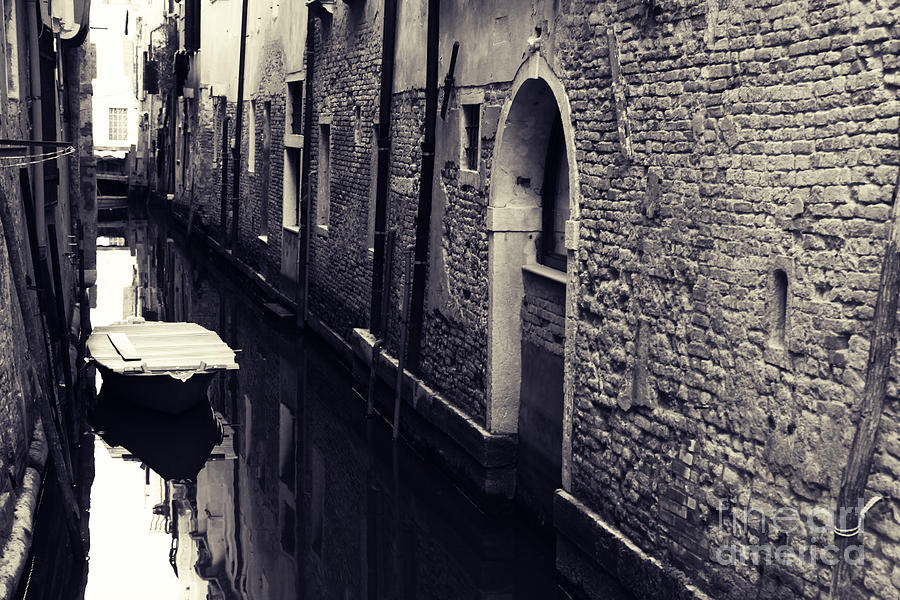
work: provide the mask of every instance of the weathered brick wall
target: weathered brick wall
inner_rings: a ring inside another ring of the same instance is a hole
[[[338,4],[332,23],[326,29],[318,19],[310,23],[315,35],[315,49],[312,130],[310,138],[305,140],[306,152],[310,152],[311,222],[309,282],[310,309],[329,326],[344,335],[348,335],[351,328],[368,326],[371,287],[372,255],[368,248],[370,185],[374,180],[372,155],[378,114],[382,13],[361,4]],[[327,232],[317,226],[320,119],[330,117],[331,159],[330,206]]]
[[[0,224],[0,358],[0,422],[0,490],[0,539],[5,539],[12,522],[15,494],[22,481],[34,421],[37,417],[37,410],[33,403],[33,394],[27,374],[26,336],[18,299],[14,286],[4,231]],[[19,100],[2,96],[0,131],[6,139],[27,139],[29,131],[25,98],[30,94],[27,79],[20,79]],[[16,223],[24,223],[19,181],[19,169],[15,167],[0,167],[0,201],[6,202]],[[26,250],[22,229],[16,232],[20,253]],[[7,159],[2,162],[7,164],[21,161]],[[28,68],[23,56],[22,65]]]
[[[277,39],[265,43],[260,52],[260,80],[254,90],[248,90],[251,99],[245,100],[242,142],[242,198],[239,222],[239,234],[241,258],[274,284],[280,271],[282,224],[282,198],[284,131],[285,125],[285,79],[282,42]],[[255,159],[254,172],[249,171],[250,118],[255,118]],[[269,124],[270,130],[268,155],[264,147],[264,106],[268,101],[270,108]],[[267,236],[267,242],[262,241],[259,236]],[[262,215],[265,209],[268,216]],[[255,100],[255,116],[253,106]]]
[[[851,408],[860,396],[891,193],[897,174],[898,52],[897,2],[866,6],[824,1],[811,3],[750,2],[720,8],[718,2],[662,3],[655,22],[642,17],[642,3],[575,3],[562,49],[564,77],[571,99],[581,182],[581,238],[578,251],[577,346],[572,476],[574,493],[646,551],[684,568],[700,585],[718,597],[814,597],[827,587],[829,568],[821,563],[718,566],[713,562],[720,547],[769,541],[796,547],[831,544],[831,533],[814,533],[804,519],[816,507],[833,510],[855,423]],[[898,525],[889,512],[868,521],[865,592],[881,598],[897,597],[890,557],[897,556]],[[606,37],[610,25],[617,36],[634,160],[622,159]],[[894,493],[897,472],[893,387],[870,491]],[[770,519],[779,506],[800,511],[805,524],[783,538],[753,522],[748,529],[739,517],[745,507],[761,508]],[[784,348],[775,339],[777,304],[772,272],[781,269],[788,281]],[[719,499],[724,500],[724,527],[719,522]]]
[[[522,308],[522,339],[531,343],[557,356],[563,356],[564,352],[565,328],[565,286],[557,282],[547,281],[540,277],[526,275],[525,282],[525,291]]]
[[[10,233],[27,277],[33,277],[29,250],[20,181],[20,169],[27,168],[40,149],[25,149],[25,157],[7,156],[0,166],[0,200],[9,209],[12,231],[4,231],[0,223],[0,474],[0,539],[6,539],[14,517],[13,511],[17,497],[21,492],[34,425],[39,417],[36,377],[43,377],[45,348],[29,349],[27,331],[41,326],[35,315],[23,315],[13,276],[10,249],[6,237]],[[75,223],[78,218],[85,219],[85,250],[89,261],[94,243],[90,231],[95,231],[93,209],[94,179],[90,123],[81,120],[90,114],[90,98],[80,94],[88,83],[93,60],[83,47],[65,50],[65,70],[56,74],[70,93],[65,111],[73,118],[63,123],[67,130],[56,134],[62,139],[72,140],[77,152],[58,161],[68,168],[69,179],[61,181],[59,204],[48,211],[48,223],[56,223],[60,255],[70,252],[68,235],[75,235]],[[30,57],[19,40],[10,40],[9,44],[19,44],[18,73],[8,73],[17,77],[18,97],[8,98],[6,85],[0,92],[0,138],[21,140],[32,138],[30,123],[30,100],[35,94],[30,87],[28,75]],[[53,292],[61,295],[66,317],[73,315],[77,277],[76,263],[59,256],[62,288]],[[79,414],[69,414],[81,407],[64,405],[65,413],[59,416],[66,422],[78,422]],[[74,359],[74,348],[64,344],[61,357]],[[75,476],[82,465],[74,460]],[[30,168],[29,179],[35,172]],[[20,21],[19,32],[24,32]]]
[[[441,211],[440,247],[430,246],[432,258],[429,262],[428,287],[440,297],[425,313],[421,371],[426,380],[458,407],[476,418],[483,419],[485,415],[486,393],[488,285],[488,237],[485,229],[490,181],[499,108],[508,92],[509,84],[495,84],[481,89],[484,94],[479,162],[482,176],[479,185],[472,185],[470,180],[461,181],[458,144],[461,137],[459,91],[452,94],[448,106],[448,115],[441,125],[444,129],[438,143],[448,146],[445,151],[449,159],[435,166],[435,178],[439,183],[442,196],[435,199],[435,210]],[[416,208],[417,196],[412,199],[412,211]]]

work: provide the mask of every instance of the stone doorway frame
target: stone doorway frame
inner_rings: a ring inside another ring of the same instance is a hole
[[[488,361],[486,427],[492,433],[517,433],[521,376],[521,308],[524,295],[522,268],[529,264],[538,269],[549,269],[536,264],[535,235],[541,231],[541,207],[538,183],[522,176],[535,173],[543,177],[544,151],[528,152],[541,144],[529,143],[536,131],[546,126],[545,138],[541,140],[545,148],[554,115],[537,117],[529,121],[523,115],[540,113],[521,106],[531,100],[539,107],[539,103],[548,99],[534,97],[545,85],[551,93],[562,122],[568,163],[570,215],[566,225],[567,272],[557,272],[566,282],[566,314],[564,356],[564,387],[562,467],[563,489],[571,490],[572,435],[577,294],[576,251],[579,237],[580,187],[570,103],[563,85],[539,51],[530,55],[519,68],[500,114],[490,185],[486,225],[489,249]]]

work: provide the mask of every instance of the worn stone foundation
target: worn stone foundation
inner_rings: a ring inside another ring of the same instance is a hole
[[[464,487],[486,500],[511,500],[515,494],[516,435],[507,434],[491,434],[474,419],[465,415],[417,377],[405,370],[402,380],[402,392],[401,431],[419,446],[423,447],[457,478]],[[366,330],[354,329],[351,347],[355,358],[354,370],[360,380],[368,380],[373,355],[374,337]],[[377,363],[377,377],[390,391],[394,389],[398,365],[397,360],[383,351]],[[385,408],[392,410],[389,402]]]
[[[32,440],[29,448],[27,464],[22,482],[17,491],[4,493],[0,499],[4,509],[8,506],[13,510],[11,527],[5,538],[0,555],[0,600],[9,600],[14,598],[28,559],[31,546],[34,522],[42,480],[43,473],[48,454],[48,449],[41,423],[39,420],[34,429]]]

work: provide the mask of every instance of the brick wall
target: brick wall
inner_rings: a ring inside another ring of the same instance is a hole
[[[563,356],[564,352],[565,328],[565,286],[559,283],[545,280],[541,277],[526,275],[525,286],[525,292],[522,308],[522,338],[556,356]]]
[[[374,180],[372,155],[378,112],[382,14],[358,3],[337,5],[332,23],[327,27],[318,19],[310,23],[315,35],[314,91],[311,139],[305,140],[306,151],[310,153],[311,213],[309,292],[310,309],[329,326],[347,336],[351,328],[368,326],[372,262],[372,254],[368,248],[370,185]],[[331,147],[330,214],[326,231],[317,227],[320,120],[330,118]]]
[[[644,16],[641,3],[575,3],[560,54],[572,104],[582,196],[579,250],[572,477],[574,493],[646,551],[684,568],[704,588],[719,597],[815,597],[828,586],[827,565],[715,565],[716,549],[763,540],[793,546],[830,544],[831,532],[817,533],[805,524],[784,538],[740,519],[744,507],[797,509],[804,518],[817,506],[833,510],[855,422],[850,409],[860,395],[891,191],[897,175],[897,50],[900,45],[896,2],[864,9],[838,2],[784,3],[753,2],[720,9],[718,3],[661,4],[655,21]],[[865,576],[856,587],[880,598],[897,597],[899,588],[889,583],[900,528],[889,514],[869,517]],[[612,90],[606,27],[615,29],[634,159],[624,160]],[[895,409],[889,408],[869,491],[883,493],[896,486]],[[788,280],[784,347],[773,336],[778,310],[773,271],[783,270]],[[724,499],[724,526],[719,523],[719,499]]]

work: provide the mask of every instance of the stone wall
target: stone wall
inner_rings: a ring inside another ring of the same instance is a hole
[[[37,416],[32,394],[24,349],[27,345],[26,331],[14,285],[5,234],[0,223],[0,356],[5,357],[0,363],[0,470],[4,475],[0,480],[0,539],[6,539],[12,524],[16,498],[24,476],[31,433]],[[0,93],[0,109],[2,116],[0,131],[7,140],[28,138],[28,112],[24,98],[28,96],[30,88],[23,85],[28,79],[19,79],[18,99],[7,97],[5,85]],[[7,203],[15,223],[24,224],[18,167],[0,167],[0,202]],[[25,237],[20,232],[25,230],[19,227],[12,237],[20,241],[18,248],[20,252],[26,251]],[[23,52],[20,61],[21,69],[27,69],[27,55]],[[2,162],[7,164],[21,161],[7,159]],[[0,54],[0,60],[5,60],[5,54]]]
[[[830,545],[832,532],[807,525],[806,517],[817,508],[833,511],[856,420],[851,410],[862,390],[871,320],[898,157],[897,50],[900,46],[896,1],[867,6],[835,2],[721,5],[716,2],[607,4],[576,2],[567,27],[573,54],[566,56],[564,75],[572,103],[582,194],[578,273],[572,477],[573,493],[640,547],[691,574],[700,586],[717,597],[817,597],[829,584],[827,565],[772,560],[761,567],[737,558],[736,564],[716,565],[723,548],[770,542],[795,548]],[[890,510],[867,518],[865,579],[856,583],[860,592],[883,598],[896,598],[900,589],[888,583],[900,529]],[[892,385],[870,493],[894,493],[897,475]],[[771,527],[775,509],[798,509],[804,524],[781,535]],[[614,99],[611,63],[619,59],[624,102]],[[610,28],[616,37],[618,57],[610,56],[607,40]],[[746,523],[746,508],[762,511],[768,520],[762,528],[758,512]],[[633,148],[633,160],[625,158],[625,138]]]
[[[369,249],[370,199],[374,199],[375,168],[377,164],[373,159],[378,118],[381,47],[382,10],[369,4],[338,4],[330,24],[318,19],[310,23],[315,33],[315,50],[312,131],[304,146],[310,157],[311,223],[309,281],[309,309],[336,331],[348,337],[351,328],[368,325],[371,288],[372,253]],[[331,169],[329,218],[326,229],[319,226],[319,139],[323,123],[329,125],[331,144]]]

